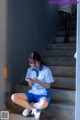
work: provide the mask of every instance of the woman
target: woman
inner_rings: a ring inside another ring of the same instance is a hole
[[[17,93],[12,95],[11,98],[13,102],[25,108],[23,112],[21,113],[25,116],[29,116],[27,115],[32,114],[34,115],[36,119],[39,119],[40,118],[41,110],[42,109],[43,109],[47,108],[50,100],[50,83],[54,82],[50,69],[44,65],[43,64],[42,59],[41,61],[41,57],[38,52],[34,52],[30,54],[29,58],[29,62],[30,68],[28,68],[27,73],[25,79],[27,82],[28,80],[29,85],[31,88],[31,89],[23,93]]]
[[[68,42],[68,39],[70,27],[70,17],[72,13],[72,7],[71,0],[60,0],[59,9],[59,16],[60,20],[62,23],[65,29],[65,32],[64,43]]]

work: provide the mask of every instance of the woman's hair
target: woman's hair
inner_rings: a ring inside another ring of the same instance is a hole
[[[39,63],[39,60],[42,64],[43,62],[39,53],[35,51],[31,53],[29,57],[29,60],[32,59],[35,61],[33,62],[38,61]]]

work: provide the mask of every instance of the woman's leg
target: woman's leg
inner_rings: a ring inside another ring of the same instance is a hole
[[[67,42],[68,40],[69,33],[70,27],[70,13],[65,12],[65,14],[66,26],[65,33],[64,42]]]
[[[65,16],[65,12],[61,11],[59,11],[59,17],[61,22],[64,27],[65,29],[66,27]]]
[[[27,108],[31,110],[34,109],[33,105],[29,104],[28,101],[28,97],[23,93],[16,93],[11,96],[11,100],[15,103],[25,108]]]
[[[35,103],[33,103],[33,106],[38,109],[44,109],[48,107],[48,99],[46,97],[42,97],[39,102]]]

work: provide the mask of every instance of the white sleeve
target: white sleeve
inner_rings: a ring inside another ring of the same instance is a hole
[[[46,72],[45,77],[45,81],[46,83],[50,83],[54,82],[54,80],[50,69],[47,69]]]
[[[30,78],[30,68],[28,68],[25,79],[25,81],[26,81],[30,80],[27,78]]]

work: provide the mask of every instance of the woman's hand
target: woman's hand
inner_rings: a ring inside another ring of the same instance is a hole
[[[33,81],[32,83],[33,79],[31,78],[27,78],[29,79],[28,82],[30,87],[32,87]]]
[[[37,83],[38,81],[38,79],[37,78],[31,79],[33,78],[29,78],[29,83]]]
[[[50,83],[45,83],[41,81],[36,78],[32,79],[33,78],[29,78],[29,86],[32,86],[32,84],[37,83],[39,84],[45,88],[50,88]]]

